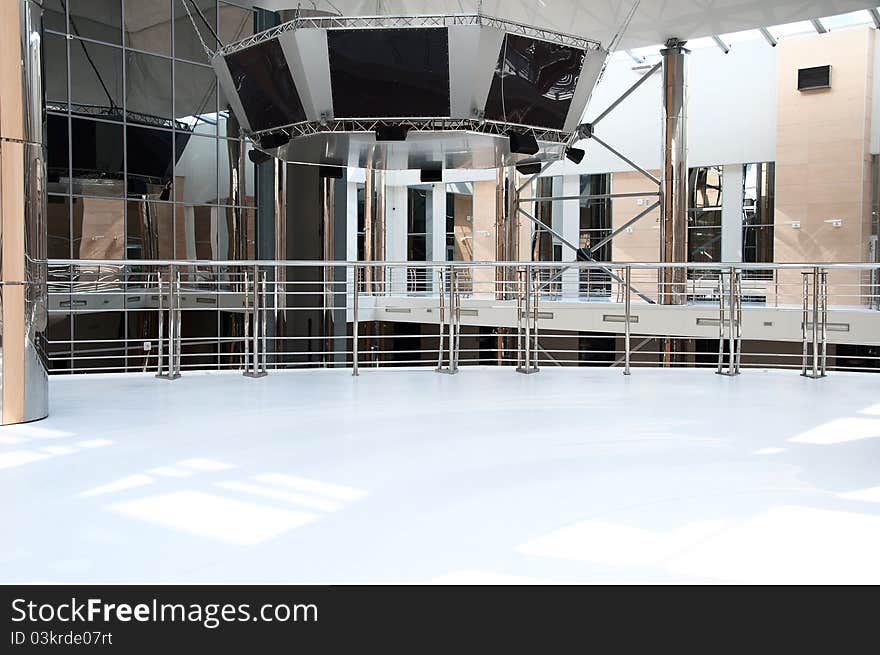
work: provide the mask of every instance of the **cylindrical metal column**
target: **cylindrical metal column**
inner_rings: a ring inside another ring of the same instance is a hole
[[[685,45],[676,39],[670,39],[661,53],[663,57],[663,72],[661,184],[660,262],[682,263],[687,261],[688,164],[687,127],[687,66]],[[683,304],[686,300],[686,270],[682,267],[661,269],[659,297],[661,304]]]
[[[0,280],[0,296],[2,302],[2,348],[0,359],[2,374],[0,410],[3,425],[43,419],[48,413],[48,381],[44,347],[47,322],[46,209],[43,90],[41,57],[42,45],[42,5],[36,0],[4,0],[0,5],[0,156]]]

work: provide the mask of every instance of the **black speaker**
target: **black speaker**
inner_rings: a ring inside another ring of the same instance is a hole
[[[405,141],[408,131],[407,127],[399,126],[378,126],[375,132],[377,141]]]
[[[248,151],[248,156],[250,160],[253,164],[258,165],[270,160],[272,157],[266,153],[256,149],[252,149]]]
[[[280,147],[285,145],[291,140],[285,133],[271,133],[263,135],[259,138],[260,147],[265,150],[268,150]]]
[[[580,164],[583,159],[585,155],[585,150],[573,147],[565,148],[565,154],[566,158],[576,164]]]
[[[527,163],[516,164],[516,169],[520,174],[527,175],[533,175],[538,174],[541,170],[542,165],[541,162],[536,162],[532,163],[531,162]]]
[[[509,132],[508,134],[511,153],[518,154],[534,155],[538,153],[539,149],[538,143],[533,135],[514,132]]]
[[[420,181],[423,183],[427,183],[442,182],[443,173],[442,169],[421,169],[420,174]]]
[[[324,178],[337,179],[341,179],[343,176],[343,168],[337,166],[319,165],[319,177]]]

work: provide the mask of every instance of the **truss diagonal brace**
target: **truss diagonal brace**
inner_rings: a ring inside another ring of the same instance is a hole
[[[662,62],[659,62],[650,69],[637,81],[615,101],[610,105],[596,118],[592,122],[593,127],[597,124],[619,105],[641,85],[656,72],[660,70],[662,66]]]
[[[619,227],[619,228],[591,247],[592,250],[596,250],[607,243],[648,214],[660,206],[660,202],[657,201],[628,221]]]
[[[576,247],[550,227],[518,206],[517,211],[525,216],[534,223],[554,236],[562,243],[567,246],[575,252],[578,261],[594,262],[599,263],[585,249]],[[626,284],[625,280],[610,269],[601,265],[599,270],[602,270],[620,284]],[[634,287],[630,286],[631,290],[646,302],[650,304],[655,304],[653,300],[643,293]],[[555,275],[547,284],[551,283],[560,277],[570,267],[565,267]]]

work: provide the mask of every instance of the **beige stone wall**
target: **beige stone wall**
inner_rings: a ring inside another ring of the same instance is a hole
[[[874,40],[874,30],[859,28],[786,39],[778,45],[778,92],[775,239],[775,262],[827,261],[850,262],[865,261],[870,230],[870,117]],[[831,89],[797,91],[797,69],[821,65],[831,65]],[[858,274],[837,274],[828,293],[840,302],[847,298],[855,305]],[[781,302],[800,302],[800,273],[780,274]],[[842,227],[835,228],[825,220],[842,219]],[[800,221],[801,229],[795,229],[785,221]]]
[[[618,262],[636,261],[641,262],[657,262],[660,257],[660,211],[659,206],[632,226],[632,232],[623,232],[613,240],[611,255],[613,261]],[[616,198],[612,200],[612,226],[615,231],[656,201],[657,197],[648,197],[641,199],[643,204],[638,204],[638,198]],[[657,191],[657,185],[642,174],[636,171],[612,173],[612,193],[632,193]],[[634,270],[632,274],[633,286],[652,298],[656,298],[657,290],[657,272],[650,270]],[[620,291],[615,283],[612,287],[613,298]],[[650,172],[659,176],[659,170]]]
[[[474,183],[473,210],[473,261],[491,261],[496,259],[496,235],[495,231],[496,209],[496,190],[497,182],[493,180],[487,181],[478,181]],[[495,270],[491,268],[476,268],[473,273],[474,287],[475,294],[487,296],[491,296],[494,292]]]

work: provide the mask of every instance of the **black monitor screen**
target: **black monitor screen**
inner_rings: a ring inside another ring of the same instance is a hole
[[[450,111],[448,35],[446,28],[403,28],[399,29],[328,30],[329,61],[335,117],[357,118],[398,117],[447,117]]]
[[[579,79],[585,55],[582,49],[547,42],[511,34],[506,34],[486,104],[485,115],[486,119],[562,130]]]
[[[233,82],[253,132],[305,121],[306,116],[281,47],[277,39],[273,39],[226,56],[225,59]]]

